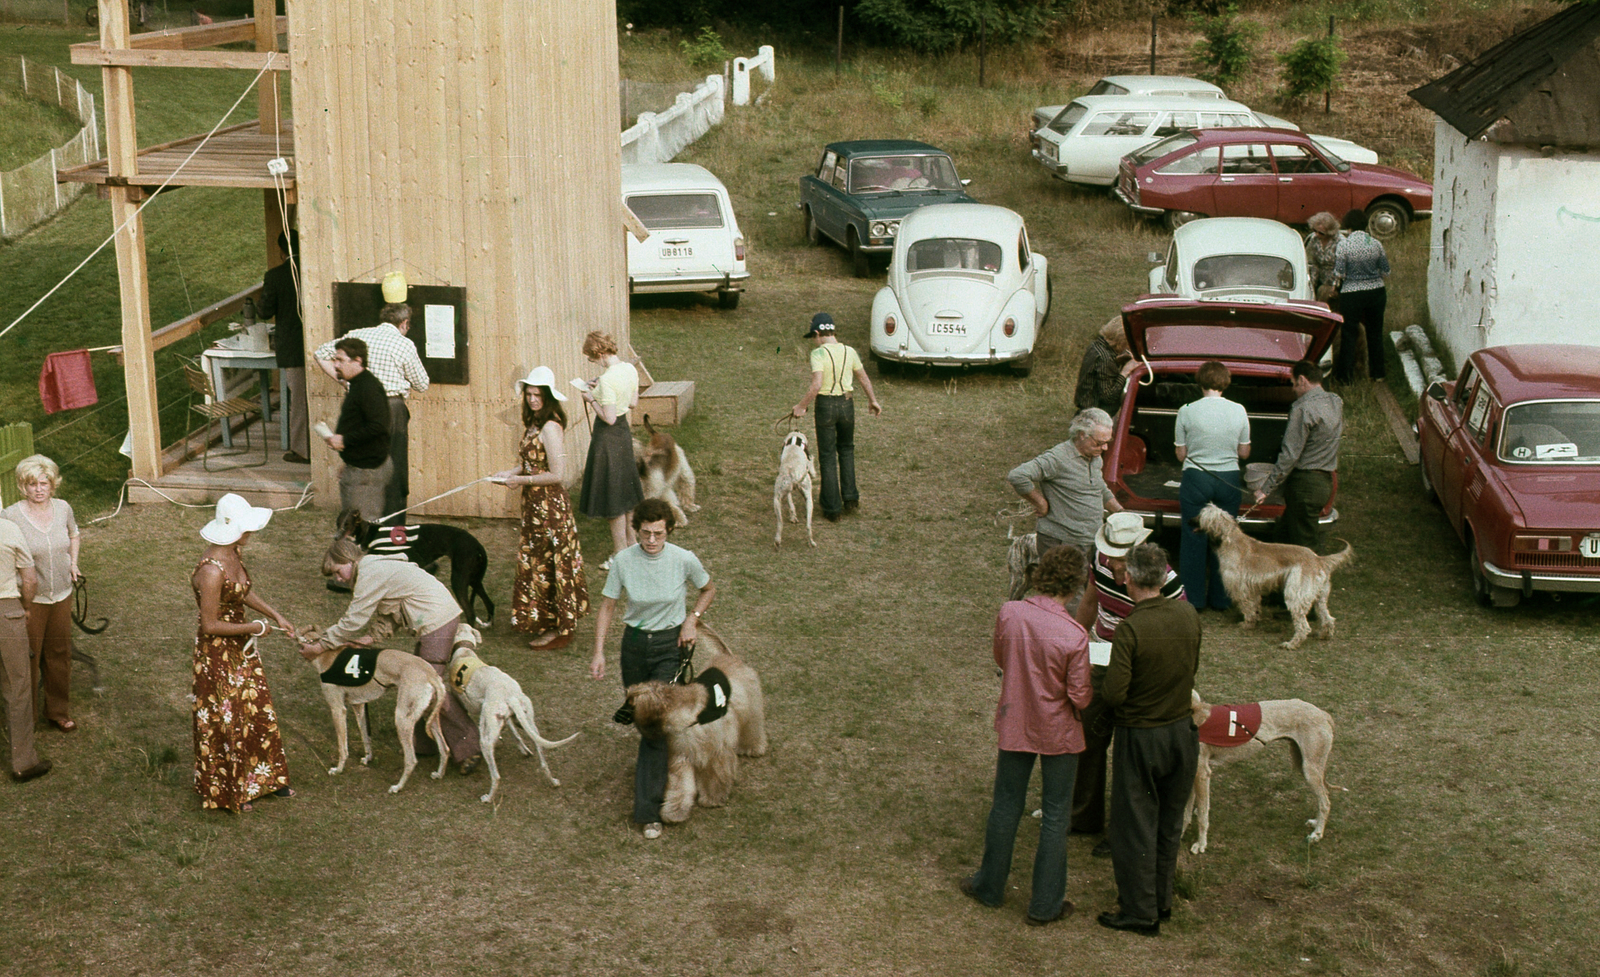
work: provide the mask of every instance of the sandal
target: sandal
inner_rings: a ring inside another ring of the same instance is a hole
[[[270,792],[271,796],[282,798],[291,798],[297,796],[295,791],[286,785]]]
[[[547,640],[530,642],[530,647],[535,650],[558,650],[566,647],[572,642],[573,634],[564,635],[557,635]]]

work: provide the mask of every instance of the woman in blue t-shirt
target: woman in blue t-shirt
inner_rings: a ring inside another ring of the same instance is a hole
[[[1174,440],[1176,457],[1183,465],[1179,496],[1181,516],[1179,574],[1188,600],[1198,610],[1209,608],[1225,611],[1232,603],[1224,588],[1218,562],[1205,536],[1192,527],[1191,520],[1210,502],[1236,516],[1241,502],[1239,463],[1250,455],[1250,424],[1244,407],[1221,396],[1232,381],[1226,365],[1214,360],[1203,363],[1195,376],[1203,396],[1181,407],[1176,418]]]

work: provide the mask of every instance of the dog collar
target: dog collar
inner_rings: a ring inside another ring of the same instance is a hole
[[[465,695],[474,673],[487,663],[474,656],[458,658],[451,663],[448,669],[449,681],[456,691]]]
[[[347,648],[338,652],[329,668],[321,673],[321,681],[325,684],[348,687],[359,687],[372,682],[375,678],[378,657],[382,649],[376,648]]]
[[[707,704],[696,717],[696,725],[704,725],[715,721],[726,715],[731,697],[731,683],[725,674],[719,669],[711,668],[706,670],[693,680],[693,684],[699,684],[707,688]]]

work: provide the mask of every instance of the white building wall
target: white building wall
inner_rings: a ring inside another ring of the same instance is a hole
[[[1468,140],[1444,121],[1436,119],[1435,212],[1430,232],[1429,303],[1433,327],[1456,364],[1482,346],[1537,342],[1555,342],[1600,345],[1600,291],[1592,279],[1600,261],[1600,154],[1561,153],[1546,158],[1537,148]]]

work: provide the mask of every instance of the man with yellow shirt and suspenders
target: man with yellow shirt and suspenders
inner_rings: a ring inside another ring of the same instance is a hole
[[[815,346],[809,357],[812,376],[810,387],[802,399],[791,411],[793,417],[802,417],[812,402],[816,401],[816,432],[822,482],[822,508],[825,519],[836,522],[842,513],[855,513],[860,507],[854,467],[854,419],[853,396],[854,383],[859,382],[868,399],[869,409],[874,416],[881,415],[882,409],[859,356],[853,348],[837,342],[835,322],[828,313],[816,313],[804,338],[814,338]]]

